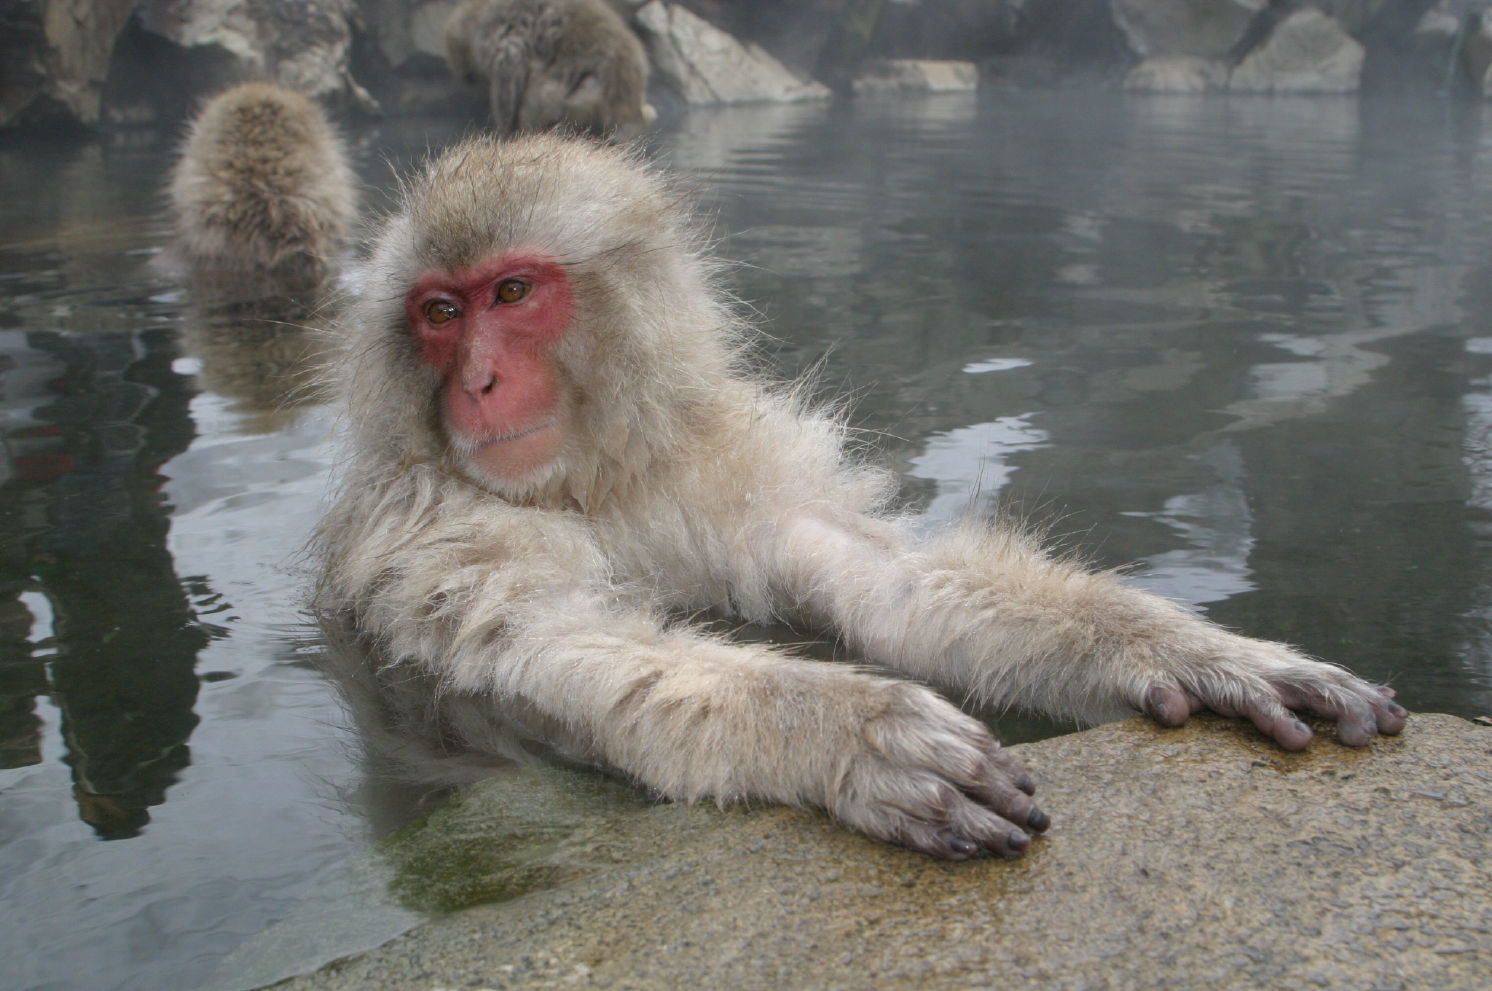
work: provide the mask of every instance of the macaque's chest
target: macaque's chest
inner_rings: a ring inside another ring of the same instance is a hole
[[[716,511],[655,501],[644,517],[629,516],[608,520],[596,529],[616,586],[634,591],[669,610],[713,610],[741,614],[743,601],[758,594],[746,588],[757,569],[753,564],[747,525],[740,512],[722,506]]]

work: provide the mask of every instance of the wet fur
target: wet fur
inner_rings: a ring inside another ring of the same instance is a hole
[[[680,193],[667,178],[629,153],[550,135],[505,142],[474,140],[443,154],[405,189],[405,204],[379,235],[361,289],[333,334],[342,351],[330,374],[342,400],[350,452],[345,481],[316,538],[322,565],[317,608],[350,622],[392,665],[413,667],[461,698],[487,697],[493,711],[574,758],[609,765],[671,799],[759,799],[823,807],[852,827],[944,857],[1021,852],[1047,821],[1031,800],[1031,780],[977,722],[925,686],[709,634],[678,618],[707,608],[758,621],[776,618],[832,629],[866,657],[976,700],[1084,719],[1139,709],[1174,724],[1202,705],[1250,718],[1291,747],[1305,743],[1289,704],[1340,719],[1348,743],[1399,729],[1403,712],[1378,688],[1282,646],[1235,636],[1116,578],[1048,555],[1019,527],[966,525],[922,541],[890,506],[893,476],[851,452],[842,419],[749,372],[749,333],[716,285],[716,267]],[[522,484],[470,478],[451,460],[435,400],[438,381],[417,360],[405,324],[402,294],[428,268],[461,269],[516,248],[557,257],[574,287],[575,319],[555,358],[573,413],[573,432],[551,470]]]

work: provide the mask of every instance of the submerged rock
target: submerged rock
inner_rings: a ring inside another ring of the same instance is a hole
[[[881,93],[928,93],[974,91],[978,85],[978,70],[973,62],[950,60],[912,59],[886,59],[872,61],[862,67],[861,74],[854,79],[852,85],[853,92],[858,95],[869,95]]]
[[[1304,754],[1282,752],[1244,723],[1203,717],[1176,731],[1137,719],[1016,748],[1033,772],[1054,825],[1023,860],[945,864],[852,834],[812,811],[651,804],[600,776],[553,770],[523,771],[476,785],[389,845],[394,891],[427,907],[469,904],[462,891],[504,899],[441,918],[371,951],[283,984],[292,989],[451,987],[871,987],[964,988],[978,986],[1145,987],[1178,978],[1195,987],[1478,987],[1491,966],[1492,731],[1451,716],[1415,715],[1403,735],[1358,751],[1318,738]]]
[[[1184,93],[1199,93],[1224,90],[1227,84],[1228,68],[1222,61],[1194,56],[1161,55],[1148,58],[1132,69],[1124,79],[1123,86],[1126,90],[1141,92]]]

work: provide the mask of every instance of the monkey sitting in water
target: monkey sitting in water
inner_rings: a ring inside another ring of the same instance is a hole
[[[237,85],[213,97],[196,116],[171,178],[170,197],[178,233],[172,259],[192,275],[240,277],[248,283],[241,291],[253,293],[257,280],[266,278],[284,285],[315,286],[332,271],[357,211],[355,185],[343,145],[318,105],[307,96],[267,83],[252,82]]]
[[[868,659],[975,699],[1076,718],[1137,709],[1172,727],[1202,708],[1249,720],[1287,749],[1304,749],[1312,734],[1292,709],[1335,720],[1340,741],[1357,746],[1405,725],[1392,692],[1283,646],[1231,634],[1167,601],[1048,554],[1015,528],[961,526],[924,541],[889,506],[892,476],[848,453],[843,422],[746,371],[747,332],[716,285],[702,237],[668,179],[623,151],[544,134],[511,141],[473,140],[446,151],[406,186],[403,203],[374,239],[369,267],[332,334],[341,351],[328,370],[341,402],[351,450],[339,496],[318,527],[318,610],[344,620],[398,671],[436,679],[435,705],[486,708],[508,736],[483,729],[481,744],[502,752],[539,739],[569,758],[610,766],[669,799],[764,800],[821,807],[851,828],[937,856],[1020,855],[1050,820],[1033,801],[1034,782],[982,725],[927,687],[712,634],[679,617],[714,608],[754,621],[783,618],[832,630]]]
[[[451,13],[446,30],[447,57],[455,75],[469,84],[488,83],[492,123],[500,134],[542,130],[563,123],[578,130],[632,136],[657,116],[646,100],[648,61],[639,39],[605,0],[465,0]]]

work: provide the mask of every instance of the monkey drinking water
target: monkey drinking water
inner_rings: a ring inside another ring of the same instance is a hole
[[[605,0],[464,0],[454,8],[446,27],[447,58],[456,76],[469,83],[487,82],[492,122],[499,134],[545,129],[559,124],[600,134],[633,135],[657,116],[645,98],[649,65],[640,40]]]
[[[975,699],[1075,717],[1127,706],[1174,726],[1202,708],[1249,719],[1288,750],[1304,748],[1312,733],[1292,709],[1334,719],[1340,740],[1353,746],[1401,729],[1407,715],[1388,691],[1280,645],[1239,637],[1107,575],[1050,556],[1016,528],[964,526],[921,540],[889,506],[892,476],[848,452],[841,420],[746,371],[748,333],[719,290],[700,235],[667,178],[623,151],[543,134],[506,143],[477,139],[448,150],[407,185],[404,202],[377,236],[364,278],[335,331],[342,350],[332,369],[352,448],[340,494],[319,528],[319,610],[344,617],[393,664],[438,679],[442,693],[487,705],[518,732],[572,758],[615,767],[654,792],[675,799],[753,799],[821,807],[852,828],[944,858],[1020,854],[1048,823],[1028,775],[983,726],[928,687],[707,633],[680,617],[713,607],[752,621],[783,618],[832,630],[863,657]]]

